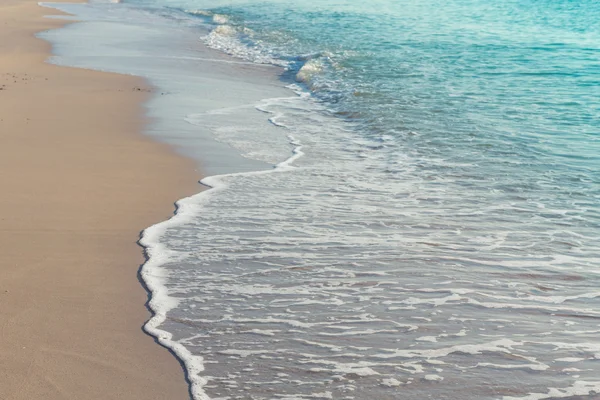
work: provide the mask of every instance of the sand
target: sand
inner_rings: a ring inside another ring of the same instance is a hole
[[[174,357],[143,332],[141,326],[150,316],[144,305],[148,295],[138,281],[137,271],[143,260],[141,248],[136,244],[140,230],[171,215],[174,200],[197,191],[197,175],[191,162],[176,155],[166,146],[152,142],[140,134],[145,122],[141,104],[149,95],[146,84],[136,78],[49,65],[44,63],[51,49],[47,43],[34,37],[35,32],[60,26],[63,21],[41,18],[53,12],[29,0],[1,0],[0,12],[0,399],[188,399],[189,395],[182,368]]]

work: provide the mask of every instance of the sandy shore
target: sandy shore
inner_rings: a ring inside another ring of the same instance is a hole
[[[0,218],[0,399],[185,399],[189,397],[182,369],[173,356],[141,331],[141,326],[150,315],[144,307],[147,295],[137,279],[137,269],[143,261],[141,249],[135,244],[141,229],[170,216],[173,200],[195,192],[197,178],[192,163],[175,155],[166,147],[145,138],[139,134],[144,122],[140,105],[147,95],[143,81],[130,77],[53,66],[44,63],[50,49],[46,42],[34,38],[34,32],[59,26],[64,22],[41,18],[53,12],[27,0],[3,0],[0,6]]]

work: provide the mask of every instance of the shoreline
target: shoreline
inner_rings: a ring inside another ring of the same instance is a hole
[[[192,161],[178,155],[167,145],[158,143],[143,135],[142,131],[147,122],[142,105],[149,97],[148,84],[141,78],[53,65],[45,62],[51,54],[51,44],[34,36],[38,32],[67,25],[69,21],[43,17],[60,12],[39,6],[36,1],[7,0],[0,7],[0,31],[11,43],[1,43],[0,70],[0,137],[4,145],[0,148],[0,184],[8,195],[0,197],[0,243],[4,250],[0,255],[0,310],[2,322],[0,399],[42,398],[163,399],[189,398],[189,388],[177,359],[141,329],[151,314],[143,308],[149,296],[138,280],[138,269],[144,262],[143,249],[136,244],[141,230],[172,216],[174,200],[199,192],[198,175]]]
[[[42,33],[38,35],[52,44],[55,57],[51,62],[55,64],[143,77],[161,95],[152,97],[145,105],[146,115],[152,122],[144,133],[162,143],[168,143],[173,149],[195,161],[206,175],[201,183],[209,187],[208,181],[224,175],[268,171],[297,157],[294,143],[265,115],[276,114],[268,109],[272,99],[296,99],[298,95],[279,81],[280,68],[269,65],[246,63],[239,69],[240,62],[229,55],[207,46],[197,38],[200,25],[183,29],[176,24],[166,23],[164,19],[138,12],[135,7],[115,8],[111,18],[105,18],[106,11],[112,11],[114,6],[104,5],[100,6],[44,4],[72,15],[83,23],[70,25],[65,29]],[[203,374],[208,368],[203,355],[199,355],[182,343],[179,330],[172,329],[178,318],[170,318],[171,311],[178,313],[180,296],[170,294],[170,276],[179,276],[178,272],[173,273],[169,260],[172,250],[170,241],[171,229],[177,230],[181,222],[193,220],[195,214],[189,212],[202,197],[211,195],[204,189],[177,201],[177,213],[171,218],[153,225],[143,231],[139,243],[145,248],[147,259],[138,273],[151,295],[148,306],[155,314],[144,326],[145,331],[152,335],[178,359],[185,370],[191,397],[195,399],[208,398],[205,389],[211,379]],[[225,121],[219,120],[224,109],[228,124],[243,123],[251,132],[258,131],[269,136],[271,145],[278,145],[286,157],[282,160],[266,160],[254,159],[244,151],[242,146],[219,137],[219,127]],[[169,51],[157,53],[164,46],[169,46]],[[121,10],[127,10],[125,20]]]

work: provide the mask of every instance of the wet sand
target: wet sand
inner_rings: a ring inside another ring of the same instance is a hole
[[[42,18],[54,12],[28,0],[3,0],[0,6],[0,263],[0,399],[187,399],[189,395],[182,368],[171,354],[143,332],[141,326],[150,316],[144,306],[147,296],[136,275],[143,260],[142,250],[136,243],[140,230],[168,217],[173,212],[173,201],[197,191],[197,176],[192,162],[176,155],[166,146],[153,142],[141,135],[144,124],[142,104],[152,90],[141,80],[131,77],[55,66],[44,63],[50,52],[49,44],[34,37],[36,32],[60,26],[64,21]]]

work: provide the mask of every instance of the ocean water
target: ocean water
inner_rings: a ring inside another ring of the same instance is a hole
[[[284,1],[126,0],[116,4],[98,1],[88,5],[56,6],[76,14],[83,22],[43,35],[54,43],[57,63],[136,74],[148,78],[159,90],[147,108],[156,121],[148,133],[195,158],[210,176],[201,182],[211,189],[179,201],[175,217],[147,229],[142,240],[150,257],[141,274],[153,293],[150,305],[157,314],[145,328],[185,362],[194,399],[377,399],[520,400],[600,398],[600,8],[600,2],[584,0],[466,0]]]

